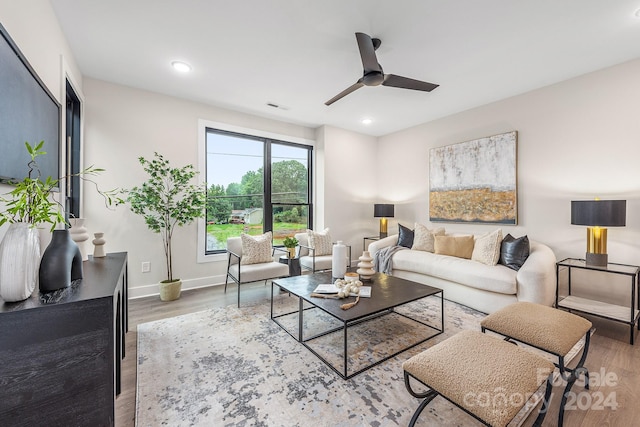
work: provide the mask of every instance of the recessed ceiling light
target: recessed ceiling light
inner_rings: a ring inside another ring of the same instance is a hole
[[[180,61],[173,61],[171,64],[174,69],[180,72],[188,72],[192,69],[190,65],[184,62]]]
[[[374,121],[370,118],[365,118],[361,120],[361,123],[365,125],[368,125],[372,123]]]

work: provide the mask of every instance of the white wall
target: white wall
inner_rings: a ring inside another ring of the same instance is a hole
[[[316,211],[320,213],[314,224],[316,229],[330,228],[333,240],[341,240],[352,247],[352,259],[356,260],[362,254],[363,246],[362,237],[374,234],[377,229],[377,221],[373,216],[373,205],[377,200],[377,171],[375,166],[377,155],[377,138],[329,126],[324,126],[319,129],[316,137],[317,147],[317,164],[320,166],[316,174],[317,196],[324,199],[319,201]]]
[[[550,245],[559,259],[567,257],[584,257],[586,242],[586,228],[570,225],[570,200],[594,199],[627,199],[627,227],[609,229],[608,248],[610,261],[635,264],[640,263],[640,138],[640,59],[606,69],[379,138],[378,161],[380,196],[395,200],[398,205],[395,220],[411,226],[415,221],[428,223],[428,169],[429,149],[513,130],[518,130],[518,226],[502,226],[503,230],[517,236],[525,234]],[[487,231],[497,227],[490,225],[446,224],[447,229],[462,231]]]
[[[61,87],[61,56],[63,56],[69,66],[74,77],[81,83],[81,75],[53,10],[48,0],[22,0],[18,3],[14,0],[0,0],[0,20],[36,72],[44,83],[59,101],[62,99],[63,87]]]

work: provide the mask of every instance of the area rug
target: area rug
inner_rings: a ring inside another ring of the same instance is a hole
[[[269,303],[239,308],[229,306],[138,325],[138,350],[136,420],[138,426],[406,426],[419,402],[406,391],[403,378],[402,363],[410,357],[464,329],[478,329],[484,314],[445,300],[445,332],[348,380],[344,380],[271,320]],[[375,358],[394,346],[383,340],[373,340],[373,336],[395,335],[394,343],[405,344],[415,337],[417,328],[401,316],[390,315],[375,321],[362,323],[360,333],[354,333],[348,352],[361,355],[353,358],[355,364],[361,359]],[[417,425],[477,426],[482,424],[438,396],[423,412]],[[431,297],[410,304],[404,308],[413,315],[423,314],[425,322],[440,322],[440,298]],[[318,344],[318,350],[328,353],[342,351],[342,334],[334,334]],[[282,294],[278,299],[277,309],[296,307],[297,299]],[[326,324],[320,313],[315,321],[312,314],[320,310],[309,310],[305,316],[312,328]]]

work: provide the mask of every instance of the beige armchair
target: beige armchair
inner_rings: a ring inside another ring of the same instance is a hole
[[[265,282],[270,279],[285,277],[289,274],[289,266],[273,260],[273,255],[276,250],[280,251],[283,249],[272,247],[272,258],[270,262],[266,262],[250,264],[242,264],[243,250],[241,237],[232,237],[227,239],[227,246],[228,260],[227,273],[225,281],[225,293],[226,291],[229,278],[237,284],[238,292],[237,303],[240,307],[240,284],[255,282],[264,280]]]
[[[310,246],[308,234],[306,233],[299,233],[294,236],[299,241],[298,256],[300,260],[300,264],[303,269],[313,272],[326,270],[330,270],[332,267],[332,254],[320,255],[316,255],[316,250]],[[351,246],[347,245],[347,266],[351,268]]]

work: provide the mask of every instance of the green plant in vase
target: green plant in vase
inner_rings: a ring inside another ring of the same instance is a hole
[[[28,164],[28,173],[22,180],[8,182],[15,187],[0,198],[3,208],[0,212],[0,225],[11,224],[0,244],[0,295],[6,301],[18,301],[28,298],[33,291],[38,280],[38,272],[40,265],[40,243],[37,227],[43,224],[49,224],[52,232],[60,224],[66,223],[62,205],[53,198],[53,193],[57,191],[59,182],[66,177],[58,178],[47,177],[42,179],[36,157],[47,154],[43,150],[44,140],[34,146],[25,141],[25,146],[31,158]],[[85,176],[90,175],[97,175],[105,170],[91,166],[78,173],[66,176],[77,176],[86,181],[96,184]],[[109,205],[123,200],[117,197],[118,191],[114,190],[105,192],[97,190],[105,199],[105,203]]]
[[[193,184],[192,181],[198,173],[191,164],[178,168],[172,167],[164,157],[156,152],[153,160],[148,160],[142,157],[138,159],[144,170],[148,175],[147,181],[129,190],[127,199],[133,212],[142,216],[147,226],[151,231],[161,234],[166,262],[166,279],[160,282],[160,295],[163,302],[176,299],[180,296],[181,281],[173,277],[172,259],[172,238],[176,227],[187,225],[205,214],[206,188],[202,185]]]
[[[288,236],[283,239],[283,244],[287,249],[289,254],[289,258],[295,258],[295,249],[299,242],[295,237]]]
[[[76,174],[71,174],[61,178],[53,178],[49,176],[42,180],[39,167],[36,158],[47,153],[43,150],[44,140],[34,146],[25,141],[26,148],[31,158],[28,164],[29,171],[26,177],[19,181],[12,181],[8,183],[14,186],[13,190],[0,197],[0,201],[4,202],[4,210],[0,212],[0,227],[4,224],[25,223],[33,227],[43,224],[51,224],[50,230],[53,231],[57,225],[66,223],[62,205],[53,199],[52,194],[56,192],[60,181],[66,178],[76,176],[81,177],[85,182],[96,183],[85,177],[98,175],[105,170],[91,166]],[[107,206],[121,203],[125,200],[120,199],[118,190],[103,191],[98,189],[96,184],[96,189],[103,197]]]

